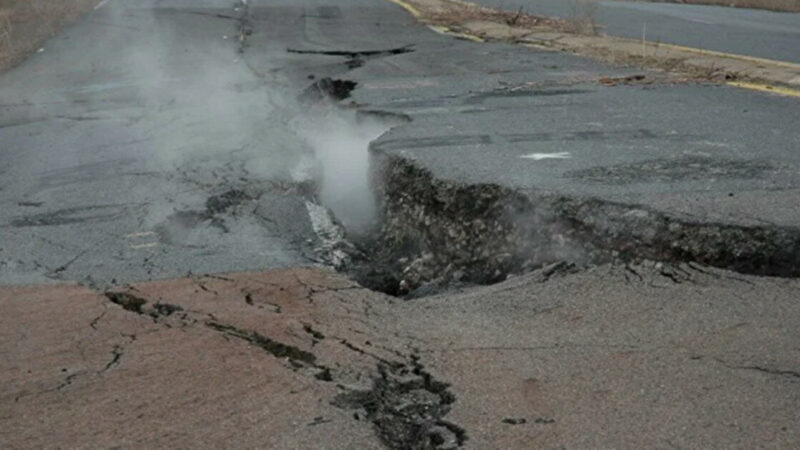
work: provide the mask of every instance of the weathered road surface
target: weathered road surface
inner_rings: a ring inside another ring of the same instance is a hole
[[[509,10],[515,10],[520,7],[530,14],[580,20],[588,18],[594,19],[602,32],[609,35],[637,39],[641,39],[644,31],[646,39],[652,42],[666,43],[722,52],[790,62],[800,63],[800,13],[782,13],[752,9],[743,9],[714,6],[605,0],[590,2],[555,0],[475,0],[474,3]]]
[[[741,276],[705,268],[605,265],[574,275],[542,270],[498,285],[465,292],[404,302],[364,289],[332,272],[301,270],[249,273],[138,284],[124,290],[134,297],[111,296],[124,307],[89,289],[74,286],[5,288],[0,295],[2,349],[0,439],[4,448],[75,447],[177,447],[378,448],[383,444],[392,448],[792,448],[800,438],[800,388],[797,281]]]
[[[800,438],[797,280],[736,273],[796,275],[800,267],[796,101],[712,85],[680,84],[666,75],[640,74],[564,55],[495,44],[476,44],[434,34],[390,2],[248,1],[246,6],[213,1],[121,2],[112,0],[11,72],[0,75],[0,228],[0,443],[5,449],[54,446],[343,448],[756,447],[791,448]],[[309,215],[326,196],[311,191],[331,180],[331,171],[313,176],[329,157],[314,144],[341,146],[340,130],[367,126],[349,110],[325,113],[333,131],[297,104],[296,96],[323,76],[358,82],[345,104],[386,120],[385,128],[410,120],[372,142],[373,183],[382,197],[382,251],[397,261],[391,275],[398,286],[420,294],[455,284],[509,279],[499,284],[404,301],[365,288],[317,263],[329,261],[317,250],[330,238]]]

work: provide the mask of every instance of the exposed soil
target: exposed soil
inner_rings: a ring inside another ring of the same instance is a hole
[[[518,191],[492,184],[463,184],[438,179],[428,171],[401,157],[376,155],[376,177],[382,203],[381,231],[371,240],[356,243],[360,250],[345,269],[363,285],[388,294],[412,297],[424,296],[467,285],[497,283],[512,275],[544,267],[546,272],[566,272],[614,260],[637,261],[645,259],[668,262],[695,262],[751,274],[794,277],[800,275],[800,230],[792,227],[727,225],[718,223],[697,223],[638,205],[629,205],[596,199]],[[653,161],[653,172],[670,179],[683,179],[702,175],[702,167],[668,161]],[[717,169],[739,174],[743,171],[768,170],[757,164],[732,163]],[[583,174],[627,182],[628,172],[624,166],[610,172]]]
[[[419,356],[412,354],[407,357],[395,350],[390,359],[372,353],[342,337],[341,331],[334,332],[338,336],[327,341],[326,333],[315,327],[330,325],[325,323],[312,325],[313,315],[298,321],[276,318],[267,309],[252,313],[277,322],[288,329],[284,337],[279,339],[280,332],[270,327],[263,329],[251,329],[242,324],[219,318],[220,312],[209,314],[200,310],[190,299],[176,297],[173,304],[153,299],[151,294],[129,285],[126,289],[105,292],[106,298],[128,312],[151,318],[154,324],[162,327],[188,329],[200,327],[259,348],[270,356],[287,362],[289,369],[321,383],[335,382],[340,393],[330,401],[333,406],[350,411],[354,420],[370,422],[379,440],[388,448],[432,450],[461,448],[467,439],[467,433],[463,428],[445,419],[456,400],[447,383],[442,382],[426,371]],[[192,279],[205,295],[217,299],[229,299],[232,292],[245,292],[245,304],[252,308],[263,300],[288,299],[294,316],[303,303],[312,304],[324,298],[340,289],[364,290],[355,286],[326,286],[326,279],[307,278],[307,272],[296,272],[294,283],[275,283],[268,279],[259,282],[278,290],[256,293],[260,284],[244,278],[212,277],[197,277]],[[321,361],[330,359],[330,355],[318,356],[317,352],[330,352],[331,346],[344,348],[350,354],[375,363],[374,367],[361,372],[354,366],[337,363],[329,367]],[[114,346],[108,367],[117,364],[124,354],[124,347]],[[292,343],[286,336],[301,342],[306,340],[297,333],[301,331],[311,338],[311,346]],[[357,380],[365,379],[366,383],[348,386],[354,371]],[[96,328],[102,316],[92,323]],[[183,307],[187,300],[192,307]]]

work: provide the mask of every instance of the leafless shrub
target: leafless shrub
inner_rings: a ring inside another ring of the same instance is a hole
[[[516,13],[512,16],[510,15],[506,17],[506,21],[507,25],[511,26],[515,26],[519,21],[523,15],[523,8],[524,7],[520,6]]]
[[[528,13],[521,7],[515,11],[499,10],[491,9],[473,4],[457,2],[455,8],[448,8],[437,11],[431,11],[428,15],[428,20],[433,23],[449,25],[457,25],[469,22],[490,22],[501,23],[511,26],[519,27],[552,26],[560,23],[560,19],[555,19],[536,16]]]
[[[597,35],[599,31],[599,27],[596,21],[596,16],[597,6],[594,0],[569,0],[570,10],[571,11],[569,19],[567,22],[567,30],[576,34],[593,35]]]

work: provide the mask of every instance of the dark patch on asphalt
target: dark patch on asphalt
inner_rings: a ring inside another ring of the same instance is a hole
[[[243,191],[236,189],[232,189],[220,194],[209,197],[206,202],[206,214],[210,216],[217,214],[223,213],[234,207],[254,199],[254,198]]]
[[[311,325],[307,324],[304,324],[303,327],[304,331],[309,334],[316,340],[321,340],[325,339],[325,335],[322,333],[314,329]]]
[[[211,196],[205,201],[205,210],[179,210],[170,215],[165,222],[155,228],[156,232],[161,240],[166,243],[179,243],[186,230],[192,229],[203,223],[207,223],[225,233],[229,232],[222,215],[248,202],[258,199],[258,195],[251,195],[239,189],[232,189],[219,194]]]
[[[326,77],[316,81],[302,92],[298,97],[298,101],[302,103],[309,104],[317,103],[328,100],[336,102],[348,98],[357,85],[355,81],[335,79]]]
[[[695,155],[690,155],[677,158],[666,158],[609,166],[591,168],[567,172],[565,176],[582,180],[608,184],[621,184],[633,182],[638,182],[706,180],[716,178],[733,178],[756,179],[765,173],[781,169],[770,162],[753,160],[736,160]]]
[[[307,426],[314,426],[326,423],[329,423],[333,421],[330,419],[326,419],[322,416],[318,416],[313,419],[313,421],[308,423]]]
[[[180,306],[162,302],[157,302],[150,308],[146,307],[148,301],[129,292],[106,292],[105,295],[110,301],[120,306],[124,309],[142,315],[150,316],[154,321],[158,321],[161,317],[168,317],[177,312],[185,310]]]
[[[183,308],[181,306],[165,303],[158,302],[154,304],[153,308],[153,312],[158,316],[162,316],[167,317],[171,315],[176,312],[183,311]]]
[[[329,368],[325,367],[319,372],[314,375],[314,378],[321,381],[329,382],[333,381],[333,377],[331,372]]]
[[[401,450],[412,449],[449,449],[462,447],[468,438],[464,429],[444,419],[457,399],[449,390],[449,385],[434,379],[424,368],[417,358],[412,356],[413,366],[388,367],[382,364],[378,367],[379,375],[374,379],[372,389],[365,391],[358,391],[339,394],[332,403],[339,408],[358,410],[353,416],[358,419],[363,417],[370,421],[382,443],[391,449]]]
[[[503,423],[511,425],[518,425],[527,423],[527,419],[523,418],[504,418],[502,421]]]
[[[101,205],[97,206],[74,207],[61,209],[55,211],[26,216],[11,221],[10,226],[21,228],[28,227],[53,226],[86,223],[96,223],[110,221],[119,216],[125,209],[123,206],[115,205]]]
[[[18,206],[25,207],[39,207],[41,206],[45,203],[43,202],[22,201],[21,201],[17,203]]]

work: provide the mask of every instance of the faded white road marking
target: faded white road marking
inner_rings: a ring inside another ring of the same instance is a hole
[[[156,234],[152,231],[145,231],[143,232],[136,232],[124,235],[125,238],[135,238],[139,237],[150,236]]]
[[[94,7],[94,10],[97,10],[101,8],[106,4],[107,4],[109,0],[103,0]]]
[[[560,152],[556,153],[533,153],[525,155],[520,156],[520,158],[531,159],[535,160],[535,161],[547,159],[570,159],[571,157],[570,152]]]
[[[699,19],[691,18],[687,18],[687,20],[692,22],[704,24],[709,25],[714,25],[715,23],[713,22]]]
[[[131,245],[130,248],[135,249],[142,249],[155,247],[159,245],[157,242],[153,242],[155,243],[150,243],[134,245]]]

